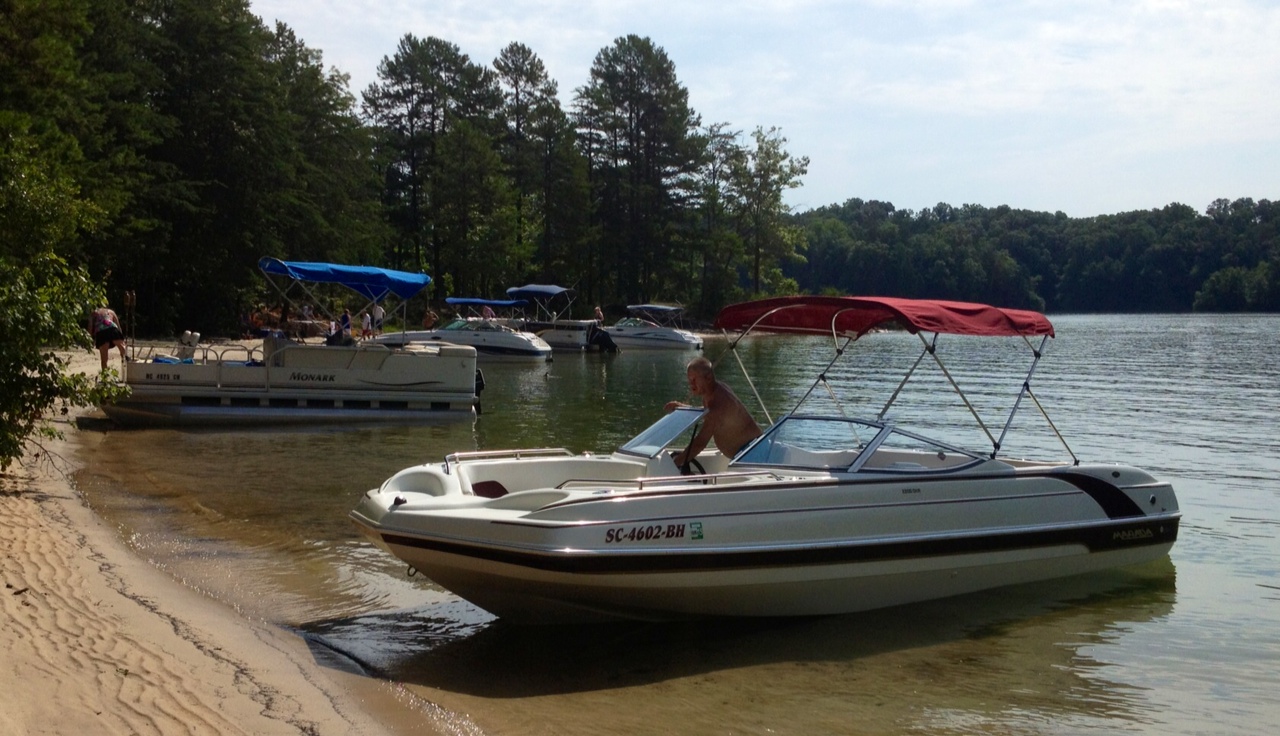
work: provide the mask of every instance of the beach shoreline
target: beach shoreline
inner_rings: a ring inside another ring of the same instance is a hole
[[[75,470],[91,463],[102,433],[77,430],[76,419],[98,415],[90,409],[55,420],[65,439],[43,442],[0,476],[0,610],[6,624],[0,629],[0,734],[226,734],[393,734],[449,731],[438,726],[449,719],[430,716],[431,703],[416,703],[397,685],[328,662],[301,637],[270,622],[250,620],[228,606],[188,586],[141,558],[86,503],[71,480]],[[97,372],[97,352],[70,354],[70,371]]]

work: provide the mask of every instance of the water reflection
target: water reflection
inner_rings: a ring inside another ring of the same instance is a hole
[[[170,431],[108,432],[77,482],[87,501],[155,564],[251,616],[299,628],[314,640],[316,652],[398,681],[500,733],[1111,733],[1118,729],[1165,733],[1260,733],[1274,719],[1280,620],[1274,572],[1280,561],[1280,437],[1272,417],[1280,401],[1280,364],[1258,349],[1280,329],[1280,316],[1069,317],[1054,318],[1059,331],[1032,383],[1079,458],[1135,464],[1174,482],[1185,514],[1177,546],[1177,607],[1172,566],[1134,577],[1095,577],[1085,591],[1059,582],[882,612],[824,619],[558,630],[514,629],[448,594],[365,542],[346,519],[359,494],[405,466],[461,450],[549,446],[607,452],[658,416],[665,400],[686,397],[685,354],[558,355],[552,365],[487,367],[483,414],[474,421],[442,426],[320,428],[239,432]],[[1027,364],[1024,350],[952,340],[946,363],[985,418],[1006,416]],[[921,348],[904,335],[873,335],[851,355],[850,372],[833,375],[852,414],[877,413]],[[817,353],[829,350],[830,340],[801,338],[747,343],[741,355],[774,417],[810,387]],[[925,429],[969,418],[960,401],[909,391],[890,414]],[[1062,457],[1064,450],[1039,416],[1024,405],[1005,446],[1012,455]],[[719,373],[753,407],[752,391],[729,358]],[[921,375],[908,388],[931,388],[943,378]],[[710,340],[704,352],[716,359],[725,341]],[[951,439],[982,447],[980,433]]]
[[[519,700],[522,718],[537,721],[530,709],[555,720],[557,733],[596,733],[605,719],[648,724],[641,732],[683,731],[715,710],[714,731],[842,732],[826,725],[867,708],[894,723],[906,718],[932,732],[988,732],[995,723],[1007,728],[1023,721],[1112,718],[1143,719],[1148,705],[1142,688],[1107,678],[1107,663],[1094,659],[1090,650],[1168,617],[1175,606],[1175,570],[1168,559],[1142,568],[1019,587],[882,611],[821,618],[524,628],[478,617],[476,611],[456,602],[380,614],[312,622],[301,628],[315,644],[347,655],[375,675],[422,688],[424,697],[463,707],[473,700]],[[493,724],[508,725],[501,715]]]

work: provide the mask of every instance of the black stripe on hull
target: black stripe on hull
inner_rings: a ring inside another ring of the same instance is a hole
[[[1080,528],[1025,531],[939,539],[839,545],[770,550],[700,552],[686,550],[618,555],[597,552],[572,554],[537,553],[386,533],[381,535],[385,544],[435,551],[552,572],[590,574],[638,574],[865,563],[982,553],[1001,552],[1069,545],[1082,545],[1092,553],[1173,543],[1177,537],[1179,521],[1176,517],[1156,520],[1127,522]]]
[[[692,487],[671,491],[666,489],[628,494],[628,499],[659,498],[677,494],[684,497],[701,494],[740,493],[758,490],[769,491],[830,486],[839,486],[854,489],[863,485],[877,485],[896,482],[917,485],[954,482],[955,477],[951,475],[932,476],[914,475],[901,478],[868,478],[846,477],[819,484],[774,483],[754,487],[741,485]],[[1140,507],[1119,487],[1106,481],[1084,473],[1056,471],[1018,474],[1015,479],[1021,481],[1032,479],[1056,479],[1069,484],[1090,496],[1110,519],[1126,519],[1147,516]],[[556,504],[557,508],[586,504],[617,503],[616,498],[591,497],[571,500]],[[1009,475],[971,475],[965,477],[965,481],[978,482],[986,480],[1001,482],[1011,480]]]
[[[1141,508],[1117,486],[1093,476],[1080,473],[1055,473],[1045,477],[1059,478],[1070,483],[1090,496],[1102,509],[1110,519],[1122,519],[1146,516]]]

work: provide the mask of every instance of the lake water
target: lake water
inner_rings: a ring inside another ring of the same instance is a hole
[[[1170,559],[1142,568],[996,591],[864,614],[807,619],[535,628],[507,625],[405,570],[404,565],[365,542],[345,517],[360,495],[400,468],[460,450],[561,446],[577,451],[608,451],[657,418],[665,400],[685,397],[684,354],[558,355],[551,365],[487,367],[483,414],[476,421],[444,426],[216,432],[155,430],[111,432],[77,483],[93,508],[114,523],[139,554],[244,613],[300,632],[339,666],[353,666],[396,686],[405,715],[430,732],[480,734],[1248,734],[1269,732],[1280,719],[1280,548],[1280,373],[1273,352],[1280,316],[1062,316],[1031,383],[1036,395],[1080,460],[1134,464],[1173,482],[1185,517]],[[996,436],[1027,369],[1027,345],[942,337],[939,352]],[[751,342],[740,352],[765,405],[777,413],[808,388],[830,343],[819,339],[775,338]],[[835,387],[875,413],[921,349],[916,337],[878,333],[857,344],[856,376],[831,379]],[[914,380],[890,414],[907,423],[940,428],[968,415],[933,371]],[[1067,456],[1033,405],[1024,402],[1004,447],[1014,456]],[[719,372],[754,409],[752,391],[728,357]],[[724,351],[724,340],[710,340],[706,352],[714,360]],[[951,437],[981,447],[986,435],[970,433]]]

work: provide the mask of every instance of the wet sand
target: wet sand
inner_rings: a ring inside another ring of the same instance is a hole
[[[417,708],[391,685],[321,661],[301,637],[266,622],[251,620],[140,559],[86,506],[69,479],[78,463],[92,462],[95,433],[75,431],[74,416],[57,422],[67,439],[44,443],[45,453],[32,453],[0,475],[0,686],[0,734],[369,734],[421,732],[431,721],[405,717]],[[97,353],[73,354],[72,371],[97,371]],[[384,722],[372,716],[380,712],[389,716]]]

